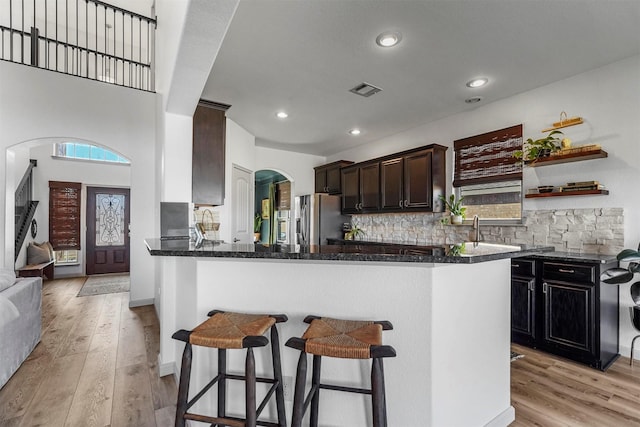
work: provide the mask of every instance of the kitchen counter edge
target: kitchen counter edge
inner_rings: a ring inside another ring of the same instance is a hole
[[[429,254],[393,252],[387,247],[381,246],[381,250],[378,254],[373,249],[376,245],[369,245],[367,250],[360,252],[342,245],[328,245],[305,247],[294,245],[278,245],[268,246],[251,244],[229,243],[213,243],[205,241],[201,247],[197,247],[193,242],[183,241],[162,240],[157,238],[148,238],[144,241],[151,256],[172,256],[230,258],[249,259],[306,260],[368,262],[435,263],[449,263],[466,264],[484,262],[503,259],[537,255],[555,249],[549,246],[508,245],[520,247],[518,251],[500,251],[500,252],[458,256],[441,254]],[[411,246],[416,249],[421,246]]]

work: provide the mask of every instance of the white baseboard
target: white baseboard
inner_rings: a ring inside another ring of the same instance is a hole
[[[506,427],[512,423],[515,419],[515,410],[513,406],[509,406],[507,409],[493,419],[488,423],[487,423],[485,427]]]
[[[630,357],[631,347],[630,345],[628,346],[619,345],[619,353],[620,355],[628,358]],[[636,345],[634,347],[634,360],[640,360],[640,339],[636,341]]]
[[[175,363],[170,362],[168,363],[162,363],[162,360],[160,354],[158,354],[158,362],[159,376],[162,377],[169,375],[174,375],[177,381],[177,371]]]
[[[153,305],[155,300],[154,298],[149,298],[151,299],[133,300],[129,301],[129,308],[139,307],[142,306]]]

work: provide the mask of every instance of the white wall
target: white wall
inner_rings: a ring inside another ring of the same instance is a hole
[[[86,186],[130,188],[130,166],[92,162],[57,159],[52,157],[52,147],[53,141],[47,139],[41,144],[30,149],[29,158],[37,160],[37,167],[33,169],[34,187],[34,200],[38,200],[39,204],[34,217],[38,224],[38,233],[35,239],[29,239],[41,242],[49,240],[49,188],[48,184],[49,180],[58,181],[79,182],[83,183],[81,195],[81,219],[80,226],[81,234],[79,259],[80,265],[56,267],[55,277],[81,276],[85,274],[86,234]],[[26,263],[26,242],[16,265],[20,267]]]
[[[156,95],[32,68],[3,61],[0,65],[0,118],[0,163],[5,171],[0,182],[0,225],[0,239],[5,243],[0,249],[0,257],[6,266],[13,266],[13,190],[6,191],[8,173],[13,177],[15,167],[11,155],[7,156],[7,148],[28,141],[51,137],[66,137],[92,141],[121,153],[132,161],[131,171],[131,304],[150,303],[154,296],[154,261],[146,256],[147,251],[143,241],[145,237],[157,235],[157,218],[154,209],[158,202],[155,197],[155,115]]]
[[[256,170],[262,170],[264,169],[275,170],[293,179],[292,188],[292,195],[296,196],[314,193],[314,186],[315,174],[313,168],[326,163],[326,158],[321,156],[317,156],[285,151],[261,147],[256,147],[255,153],[256,161]]]

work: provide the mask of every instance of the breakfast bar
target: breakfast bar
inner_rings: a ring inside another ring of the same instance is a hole
[[[408,427],[437,426],[508,426],[514,419],[514,410],[510,402],[510,259],[549,250],[553,248],[466,242],[462,244],[425,246],[361,244],[314,246],[229,244],[205,241],[198,245],[188,240],[146,239],[149,255],[164,257],[160,295],[161,373],[177,373],[183,346],[170,338],[177,329],[190,329],[204,320],[211,309],[256,313],[285,313],[290,321],[279,325],[282,341],[302,334],[307,325],[302,320],[309,314],[355,320],[371,319],[391,321],[394,329],[385,333],[385,343],[396,348],[397,357],[385,361],[386,399],[389,425]],[[323,391],[319,425],[371,426],[370,397]],[[369,387],[369,362],[358,360],[336,363],[326,360],[322,375],[335,383],[358,387]],[[214,353],[195,349],[191,389],[200,390],[215,373],[216,357]],[[282,347],[282,358],[287,416],[291,414],[292,379],[295,375],[298,352]],[[229,401],[228,412],[243,414],[242,386],[230,385],[227,395]],[[270,365],[268,352],[256,352],[256,369],[259,374]],[[194,409],[206,411],[216,403],[216,392],[212,389],[210,398],[199,401]],[[230,370],[242,371],[243,357],[229,357]],[[276,407],[267,407],[273,420]]]

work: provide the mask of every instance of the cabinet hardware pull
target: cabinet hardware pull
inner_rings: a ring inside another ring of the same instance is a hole
[[[546,295],[547,291],[548,284],[546,282],[544,283],[543,284],[543,293],[545,293]]]
[[[521,266],[518,264],[512,264],[512,267],[518,268]]]
[[[571,269],[570,270],[564,269],[560,269],[557,271],[565,273],[575,273],[575,270]]]
[[[534,282],[530,282],[528,285],[529,292],[530,291],[534,291],[535,284]]]
[[[406,201],[405,199],[404,203],[404,207],[408,207],[409,204],[407,199]]]
[[[403,206],[403,202],[401,199],[399,202],[399,207],[402,208]]]

